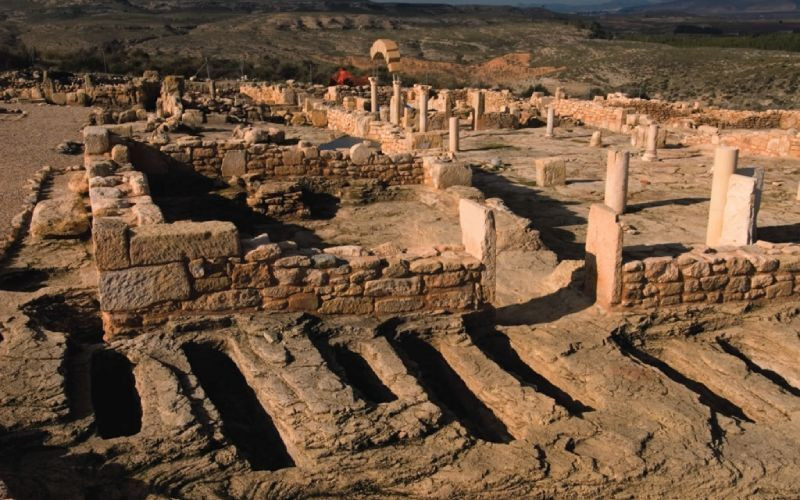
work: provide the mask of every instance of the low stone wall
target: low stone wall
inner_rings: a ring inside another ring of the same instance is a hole
[[[786,131],[782,130],[760,131],[743,130],[729,131],[722,131],[713,127],[701,127],[697,130],[686,134],[683,143],[691,145],[701,145],[705,144],[724,145],[738,148],[743,155],[759,156],[783,158],[800,158],[800,134],[793,130]]]
[[[762,242],[750,246],[710,248],[700,244],[689,251],[670,256],[656,256],[633,260],[624,258],[622,225],[615,211],[602,204],[594,204],[590,210],[586,244],[586,291],[595,295],[598,305],[607,309],[644,311],[673,306],[714,304],[726,302],[759,302],[784,298],[800,299],[800,244],[777,244]]]
[[[327,108],[327,125],[329,129],[344,133],[351,136],[362,138],[377,142],[381,145],[381,151],[386,154],[412,153],[417,151],[441,149],[444,145],[444,137],[447,133],[440,131],[431,131],[423,133],[407,131],[386,121],[375,120],[371,114],[363,111],[348,111],[342,108]]]
[[[280,105],[298,105],[298,98],[295,89],[284,84],[277,84],[273,85],[265,84],[250,84],[240,86],[240,93],[249,97],[257,104]]]
[[[84,131],[85,159],[94,221],[92,231],[96,263],[99,273],[100,304],[107,338],[135,332],[138,327],[163,323],[173,317],[254,310],[273,311],[300,311],[321,314],[373,314],[378,316],[420,312],[464,312],[480,309],[494,297],[495,236],[492,212],[484,208],[492,225],[463,227],[466,242],[475,247],[473,232],[480,230],[480,244],[473,251],[460,245],[404,250],[387,244],[369,251],[357,245],[324,249],[300,248],[293,241],[271,242],[266,235],[242,242],[233,223],[217,221],[164,223],[159,209],[151,201],[146,177],[126,163],[126,154],[103,127],[89,127]],[[147,217],[137,211],[137,207],[146,208]]]
[[[406,154],[387,155],[376,152],[355,159],[351,158],[348,150],[332,150],[320,151],[316,146],[281,146],[274,144],[248,144],[241,140],[228,140],[206,141],[198,139],[189,139],[160,147],[161,152],[179,162],[190,166],[197,172],[209,178],[228,178],[252,173],[278,179],[314,176],[353,179],[377,179],[390,185],[419,184],[423,182],[422,160]]]
[[[762,244],[734,249],[715,251],[703,247],[674,257],[655,257],[625,262],[622,266],[620,307],[649,309],[660,306],[670,306],[683,304],[770,300],[783,297],[800,297],[800,277],[800,245],[789,244],[777,245]]]
[[[570,117],[581,121],[588,126],[610,130],[617,133],[628,133],[629,129],[628,124],[628,113],[624,108],[612,107],[606,106],[603,101],[587,101],[571,99],[555,99],[551,101],[555,109],[556,115],[562,117]]]

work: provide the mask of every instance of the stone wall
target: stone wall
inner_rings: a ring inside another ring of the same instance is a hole
[[[380,316],[419,312],[466,312],[482,308],[493,297],[494,277],[486,275],[486,265],[460,245],[404,250],[389,244],[370,250],[355,245],[325,249],[301,248],[293,241],[271,242],[266,235],[242,241],[233,223],[220,221],[164,223],[159,208],[152,203],[146,177],[126,162],[126,155],[104,127],[88,127],[83,134],[86,147],[85,165],[90,187],[90,200],[94,217],[92,236],[99,277],[100,303],[107,338],[134,332],[137,327],[161,323],[178,316],[223,313],[252,310],[275,311],[300,311],[321,314],[372,314]],[[493,233],[484,237],[494,246]]]
[[[597,304],[607,309],[642,311],[681,305],[704,305],[728,302],[761,302],[785,298],[800,299],[800,244],[775,244],[761,241],[749,246],[710,248],[704,245],[697,245],[690,250],[668,255],[632,259],[623,252],[622,224],[614,211],[603,204],[594,204],[590,209],[586,248],[586,291],[596,296]]]
[[[351,136],[370,140],[380,143],[382,153],[389,154],[409,153],[422,150],[441,149],[444,145],[445,132],[439,131],[431,131],[423,133],[407,131],[386,121],[375,120],[371,114],[363,111],[348,111],[342,108],[327,108],[327,124],[328,128]]]
[[[705,144],[724,145],[738,148],[743,155],[760,156],[784,158],[800,158],[800,134],[793,130],[779,130],[761,131],[747,130],[723,131],[713,127],[704,126],[686,134],[683,142],[690,145],[701,145]]]
[[[647,309],[684,304],[709,304],[725,302],[773,300],[777,298],[800,296],[800,244],[771,244],[762,242],[756,245],[716,251],[703,247],[672,257],[653,257],[625,262],[622,266],[621,308]]]
[[[270,178],[295,178],[313,176],[353,179],[377,179],[390,185],[419,184],[423,182],[422,160],[406,154],[386,155],[377,152],[352,160],[348,150],[320,150],[313,146],[282,146],[274,144],[248,144],[241,140],[221,140],[213,141],[191,138],[161,147],[161,152],[179,162],[190,166],[197,172],[209,178],[226,178],[248,174],[264,174]]]

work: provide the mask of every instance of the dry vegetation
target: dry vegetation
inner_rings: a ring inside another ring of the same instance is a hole
[[[415,9],[365,4],[333,10],[318,5],[308,12],[261,12],[205,11],[157,13],[136,9],[122,12],[113,8],[78,16],[75,11],[41,11],[14,10],[14,2],[5,7],[7,19],[0,30],[8,48],[5,66],[31,63],[77,71],[84,70],[138,73],[149,67],[192,75],[200,71],[205,57],[210,61],[212,77],[293,78],[327,83],[327,77],[337,65],[365,66],[352,56],[365,56],[373,39],[385,37],[397,40],[405,56],[416,58],[407,78],[445,86],[469,84],[499,85],[521,90],[540,83],[556,85],[570,82],[567,87],[576,97],[621,90],[634,94],[671,99],[703,99],[718,105],[760,109],[796,107],[800,58],[798,53],[737,48],[675,46],[662,43],[623,40],[633,33],[651,33],[671,26],[672,20],[623,19],[603,20],[617,39],[597,39],[598,28],[589,22],[536,10],[467,9],[435,8]],[[473,66],[510,53],[530,53],[529,66],[543,71],[520,71],[519,61],[512,61],[490,73]],[[735,29],[759,30],[759,23],[747,23]]]

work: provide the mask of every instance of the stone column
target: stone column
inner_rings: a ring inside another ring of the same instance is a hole
[[[377,83],[378,79],[375,77],[369,77],[370,90],[371,100],[371,113],[375,114],[379,120],[378,109],[378,94]]]
[[[602,136],[602,132],[600,131],[595,131],[592,136],[590,140],[590,147],[601,147],[603,144]]]
[[[555,108],[552,105],[548,107],[547,114],[547,126],[546,133],[545,137],[550,138],[554,137]]]
[[[428,100],[428,87],[423,85],[417,86],[417,94],[419,118],[419,132],[423,133],[427,131],[427,122]]]
[[[729,181],[735,170],[738,162],[739,149],[726,146],[721,146],[716,149],[713,170],[712,190],[709,211],[709,217],[707,229],[706,245],[711,246],[717,246],[721,235]]]
[[[395,125],[399,125],[402,113],[401,82],[399,78],[395,75],[393,79],[393,93],[390,112],[390,118],[391,122]]]
[[[459,139],[459,118],[454,116],[449,118],[449,150],[451,153],[455,153],[459,152],[460,148]]]
[[[216,89],[216,85],[214,80],[209,80],[208,83],[208,88],[211,99],[216,99],[216,94],[217,96]]]
[[[651,124],[648,129],[647,133],[646,144],[646,149],[644,154],[642,158],[643,161],[649,161],[647,162],[657,161],[657,143],[658,139],[659,127],[657,124]]]
[[[604,201],[605,205],[612,209],[619,215],[624,214],[627,203],[628,178],[630,154],[627,151],[609,150],[608,155],[605,188],[605,197]]]
[[[482,262],[483,267],[481,283],[483,290],[483,297],[486,302],[491,304],[495,301],[496,279],[496,229],[494,211],[479,203],[462,198],[459,203],[459,216],[462,235],[462,242],[466,252]]]
[[[442,98],[444,102],[444,108],[443,113],[444,111],[445,122],[449,122],[452,115],[452,98],[451,94],[449,90],[441,91]]]
[[[479,130],[480,125],[480,121],[485,111],[485,96],[482,90],[479,90],[475,97],[475,101],[473,105],[474,111],[473,117],[474,119],[474,124],[473,128],[475,131]]]

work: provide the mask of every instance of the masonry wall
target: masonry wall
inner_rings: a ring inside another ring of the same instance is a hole
[[[397,154],[432,149],[439,149],[443,147],[445,133],[441,131],[431,131],[423,133],[409,132],[386,121],[374,120],[369,113],[361,111],[348,111],[342,108],[327,108],[327,125],[329,129],[338,131],[354,137],[364,138],[380,143],[382,152],[386,154]]]
[[[673,306],[681,304],[709,304],[744,301],[762,301],[788,297],[797,298],[800,294],[800,245],[763,243],[756,245],[718,252],[703,248],[672,257],[654,257],[626,262],[622,266],[621,308],[650,309],[661,306]]]
[[[711,127],[704,127],[687,134],[683,142],[696,145],[709,144],[725,145],[738,148],[743,155],[788,158],[800,158],[800,135],[795,131],[774,130],[766,131],[744,130],[724,131]]]
[[[240,176],[249,173],[259,173],[271,178],[293,178],[313,176],[348,179],[377,179],[390,185],[423,184],[422,160],[406,154],[387,155],[375,153],[365,163],[357,165],[352,162],[346,150],[333,150],[319,151],[317,147],[281,146],[274,144],[258,144],[248,145],[242,140],[218,141],[206,141],[191,139],[160,147],[161,152],[179,162],[189,165],[197,172],[209,178],[226,178],[236,175]]]
[[[417,312],[463,312],[481,309],[492,292],[484,282],[484,264],[472,256],[460,245],[404,250],[388,245],[370,250],[356,246],[329,248],[325,250],[300,248],[293,241],[271,242],[265,236],[242,241],[233,223],[218,221],[164,223],[160,211],[150,198],[146,177],[128,164],[119,164],[109,157],[113,140],[104,129],[93,127],[84,132],[87,151],[85,165],[90,181],[90,200],[94,217],[92,233],[96,263],[99,273],[100,304],[107,337],[131,333],[141,326],[159,324],[178,316],[246,311],[300,311],[321,314],[365,314],[381,316]],[[150,217],[142,217],[136,210],[139,206],[147,208]],[[124,157],[120,150],[113,155]]]

